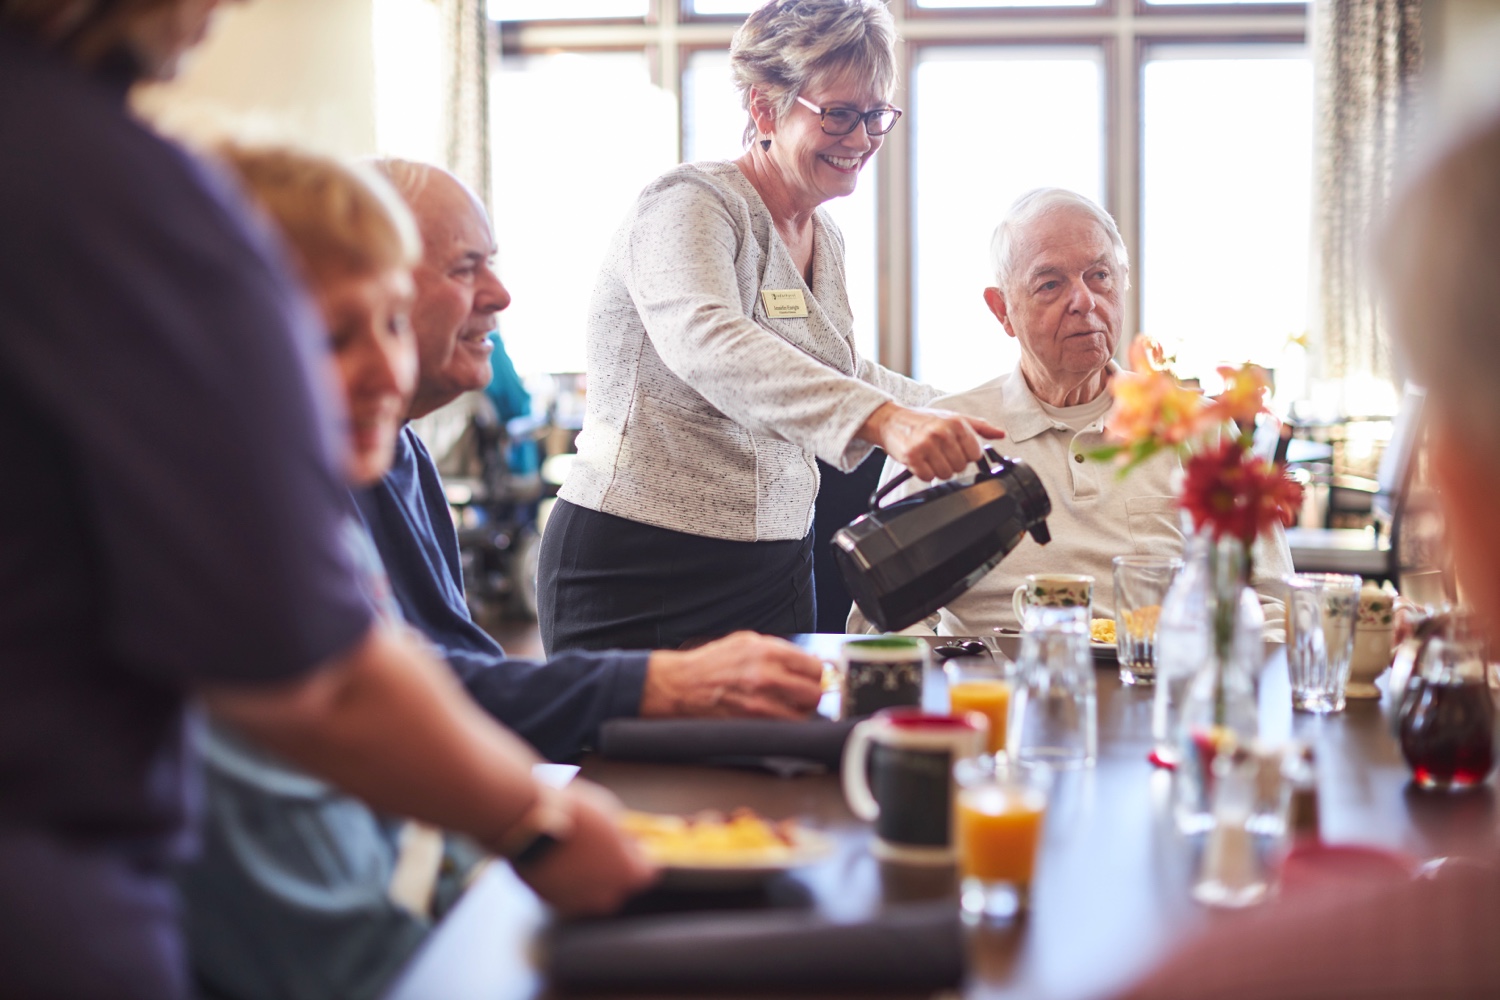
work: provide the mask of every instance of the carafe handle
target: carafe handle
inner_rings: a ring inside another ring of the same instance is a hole
[[[978,469],[976,480],[1002,475],[1012,467],[1013,463],[997,453],[992,446],[986,446],[980,459],[975,460],[975,464]],[[904,471],[876,490],[869,498],[869,511],[874,512],[879,509],[881,501],[897,487],[913,477],[909,469]]]

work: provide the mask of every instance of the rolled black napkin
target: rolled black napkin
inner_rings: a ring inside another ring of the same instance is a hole
[[[891,907],[865,923],[835,923],[814,914],[781,909],[726,913],[695,913],[583,922],[559,926],[551,935],[545,961],[549,983],[558,990],[664,990],[679,991],[805,989],[880,991],[940,989],[961,984],[965,969],[964,932],[956,907],[952,901],[906,905]]]
[[[757,768],[788,776],[838,770],[844,743],[856,720],[833,722],[821,719],[804,721],[762,720],[679,720],[613,719],[601,726],[598,751],[607,758],[645,762]]]

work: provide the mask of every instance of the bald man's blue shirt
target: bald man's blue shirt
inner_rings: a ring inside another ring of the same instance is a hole
[[[398,437],[392,470],[375,486],[355,492],[355,501],[377,547],[404,618],[435,644],[473,697],[485,710],[530,742],[545,758],[569,761],[595,742],[599,727],[606,719],[638,715],[646,673],[647,652],[565,653],[545,663],[509,658],[499,644],[471,619],[464,597],[459,547],[439,472],[416,432],[406,426]]]

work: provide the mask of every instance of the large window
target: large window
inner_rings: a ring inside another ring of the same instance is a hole
[[[1289,338],[1306,329],[1312,157],[1312,76],[1301,46],[1220,47],[1160,45],[1147,49],[1143,86],[1142,328],[1164,343],[1183,369],[1206,376],[1218,361],[1250,360],[1274,368]]]
[[[612,18],[643,18],[651,8],[653,0],[488,0],[488,9],[491,19],[501,21],[554,20],[578,20]]]
[[[1144,330],[1169,341],[1188,373],[1211,377],[1214,362],[1250,358],[1273,366],[1286,339],[1307,326],[1312,79],[1305,50],[1306,8],[1300,4],[1243,0],[1034,0],[999,4],[965,0],[890,0],[900,34],[898,104],[908,110],[850,197],[826,205],[845,236],[857,339],[869,354],[945,389],[962,389],[1009,370],[1018,350],[985,307],[990,233],[1015,196],[1037,186],[1063,186],[1095,198],[1117,217],[1134,265],[1123,334]],[[581,366],[583,312],[605,244],[643,184],[676,161],[738,156],[746,117],[728,75],[728,41],[756,0],[490,0],[500,24],[501,56],[494,87],[496,196],[504,276],[517,302],[502,318],[502,333],[523,371]]]
[[[572,52],[506,58],[495,80],[491,127],[494,146],[494,203],[499,272],[514,300],[500,322],[507,351],[521,373],[584,371],[584,324],[593,283],[610,239],[635,196],[650,180],[677,162],[677,105],[672,96],[652,83],[647,59],[641,52]]]
[[[1103,147],[1103,63],[1098,47],[1055,48],[1019,45],[981,48],[932,47],[921,51],[913,76],[914,208],[914,302],[913,375],[953,392],[972,386],[976,373],[1009,370],[1019,351],[983,303],[982,289],[993,282],[988,252],[991,233],[1011,203],[1024,192],[1042,186],[1064,186],[1102,202],[1106,193]]]

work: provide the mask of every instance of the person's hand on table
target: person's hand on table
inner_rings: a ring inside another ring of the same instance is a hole
[[[804,718],[816,708],[821,695],[822,662],[789,642],[751,632],[739,632],[689,651],[658,651],[651,654],[640,709],[641,717],[745,717]]]
[[[574,780],[557,798],[571,813],[572,829],[564,840],[533,864],[516,867],[517,875],[554,908],[565,915],[603,915],[617,910],[628,898],[654,882],[659,871],[647,861],[634,841],[620,831],[617,821],[622,806],[612,793],[587,781]]]
[[[958,475],[982,456],[982,439],[998,439],[1004,437],[1004,430],[982,419],[935,409],[914,409],[887,402],[877,409],[860,429],[858,437],[882,447],[889,457],[909,469],[916,478],[923,480],[942,480]]]

